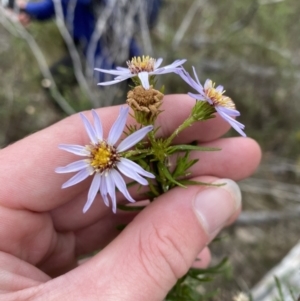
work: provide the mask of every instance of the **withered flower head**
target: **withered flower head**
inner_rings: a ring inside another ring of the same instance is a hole
[[[143,112],[143,117],[149,120],[153,120],[160,113],[159,108],[161,105],[164,94],[159,91],[154,89],[151,85],[149,89],[144,89],[143,86],[137,86],[132,90],[128,92],[127,97],[127,104],[132,108],[135,113]]]

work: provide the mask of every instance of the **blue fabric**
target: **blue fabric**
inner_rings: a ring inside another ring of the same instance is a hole
[[[150,1],[148,0],[148,9],[147,14],[148,20],[148,24],[150,28],[153,28],[157,20],[158,15],[162,2],[161,0],[154,0]]]

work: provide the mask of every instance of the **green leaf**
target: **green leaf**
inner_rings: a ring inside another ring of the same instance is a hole
[[[278,278],[276,276],[274,277],[275,279],[276,285],[280,298],[279,300],[282,301],[284,301],[284,297],[281,284]]]
[[[186,186],[185,186],[179,182],[175,180],[167,168],[163,164],[159,162],[159,164],[158,162],[159,168],[164,175],[171,183],[176,184],[176,185],[181,187],[186,188]]]
[[[200,151],[217,151],[221,150],[220,148],[206,147],[199,146],[195,145],[175,145],[177,146],[172,146],[168,147],[168,154],[173,154],[174,152],[185,151],[193,151],[191,150]]]
[[[177,158],[176,167],[172,174],[173,176],[173,178],[178,179],[176,178],[187,176],[187,170],[193,165],[199,161],[198,159],[189,160],[189,151],[186,151],[185,155],[183,156],[178,156]]]

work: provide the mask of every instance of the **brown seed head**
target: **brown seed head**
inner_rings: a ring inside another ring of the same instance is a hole
[[[156,90],[151,86],[148,90],[145,89],[141,86],[137,86],[132,90],[128,92],[127,97],[127,104],[135,111],[145,112],[150,114],[152,117],[158,114],[159,112],[158,110],[162,103],[162,100],[164,96],[160,91]]]

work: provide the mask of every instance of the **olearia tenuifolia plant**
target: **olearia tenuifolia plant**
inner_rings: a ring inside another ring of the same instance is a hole
[[[211,184],[189,180],[189,169],[198,161],[189,157],[190,151],[215,151],[220,149],[199,146],[193,143],[176,145],[172,142],[181,132],[195,123],[214,118],[217,112],[225,120],[240,134],[245,137],[244,125],[234,119],[240,115],[230,97],[224,95],[224,90],[222,86],[216,86],[209,78],[202,86],[193,67],[194,79],[182,66],[186,60],[178,60],[169,65],[161,67],[162,59],[154,59],[148,56],[135,57],[127,63],[128,68],[118,67],[114,70],[95,69],[98,71],[116,76],[112,81],[98,83],[102,86],[112,85],[131,78],[132,82],[128,91],[126,103],[122,106],[118,117],[112,126],[107,137],[104,137],[101,121],[96,111],[92,109],[93,125],[84,114],[79,113],[87,133],[87,144],[83,146],[61,144],[58,148],[84,158],[63,167],[56,168],[57,173],[77,173],[63,184],[62,188],[67,188],[85,180],[88,176],[93,176],[92,182],[88,192],[86,204],[83,208],[83,213],[92,210],[92,205],[98,193],[107,207],[111,205],[113,213],[117,213],[117,208],[124,210],[132,210],[133,206],[117,206],[116,189],[123,194],[130,203],[135,202],[128,190],[128,186],[133,184],[149,186],[144,196],[153,202],[158,196],[177,186],[185,188],[189,185],[209,185]],[[190,96],[195,99],[195,103],[189,115],[168,137],[158,137],[157,132],[159,127],[156,123],[157,117],[164,113],[161,107],[163,102],[164,92],[163,87],[157,88],[156,76],[168,73],[173,73],[182,78],[196,93],[188,92]],[[186,288],[186,280],[189,276],[200,281],[203,277],[203,270],[194,269],[182,278],[168,295],[167,300],[199,300],[198,295]],[[136,124],[125,126],[129,113],[135,118]],[[133,180],[127,184],[122,175]],[[169,164],[171,157],[176,159],[175,164]],[[120,142],[123,133],[126,137]]]

